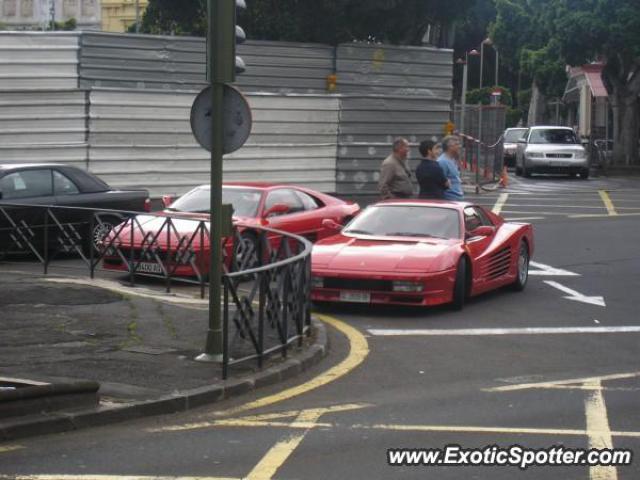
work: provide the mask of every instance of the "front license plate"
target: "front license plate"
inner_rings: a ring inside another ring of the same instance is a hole
[[[370,303],[370,293],[364,292],[351,292],[341,291],[340,294],[340,301],[359,303]]]
[[[155,263],[141,263],[137,265],[136,271],[142,273],[164,274],[162,268],[159,264]]]

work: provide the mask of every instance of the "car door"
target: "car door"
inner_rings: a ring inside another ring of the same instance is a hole
[[[465,239],[467,250],[471,257],[473,274],[472,284],[474,292],[478,293],[485,290],[488,277],[488,269],[490,265],[489,252],[488,250],[494,239],[495,235],[495,229],[493,234],[489,235],[475,235],[472,233],[477,227],[486,226],[496,228],[484,211],[478,206],[469,206],[464,209]]]
[[[46,222],[50,222],[45,208],[29,208],[30,205],[42,205],[53,206],[57,204],[53,191],[52,169],[45,168],[10,171],[0,179],[0,192],[2,192],[0,219],[0,249],[7,250],[25,251],[30,249],[29,246],[42,250],[43,227]],[[5,206],[11,204],[22,205],[19,207]]]
[[[285,204],[290,208],[287,213],[270,216],[266,219],[268,227],[293,233],[307,238],[311,241],[316,241],[321,221],[315,222],[316,212],[313,210],[307,210],[302,199],[296,190],[291,188],[282,188],[269,191],[265,200],[264,211],[266,212],[276,204]]]

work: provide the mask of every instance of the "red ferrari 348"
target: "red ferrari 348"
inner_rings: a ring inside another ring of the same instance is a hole
[[[461,309],[467,298],[508,285],[517,290],[523,290],[527,283],[529,262],[534,250],[533,230],[531,224],[508,222],[482,207],[470,203],[421,200],[389,200],[368,207],[338,234],[320,241],[314,247],[312,255],[312,300],[316,302],[343,302],[377,304],[418,305],[434,305],[452,303],[455,308]],[[324,222],[338,231],[342,227],[329,220]]]
[[[261,226],[296,234],[314,242],[336,232],[322,222],[328,219],[337,224],[346,224],[361,210],[358,204],[341,200],[331,196],[302,187],[252,182],[254,183],[227,183],[223,185],[223,203],[233,205],[233,221],[242,233],[240,242],[236,242],[236,255],[248,258],[255,254],[257,238],[250,228]],[[198,276],[193,265],[200,265],[200,273],[208,272],[209,241],[206,237],[201,248],[199,235],[194,233],[202,221],[209,221],[210,197],[210,186],[204,185],[195,188],[176,200],[164,197],[165,210],[156,215],[140,215],[132,222],[114,228],[112,236],[117,233],[118,238],[115,243],[124,255],[109,255],[104,258],[105,269],[127,271],[129,267],[123,257],[128,259],[133,246],[133,258],[137,261],[136,271],[142,273],[161,274],[165,271],[156,258],[173,258],[175,253],[165,251],[175,249],[181,240],[190,239],[190,248],[198,258],[170,266],[174,276]],[[145,249],[145,239],[154,238],[159,255],[147,255],[148,259],[142,261],[137,252]],[[168,236],[165,232],[159,233],[161,229],[167,229],[166,217],[172,217],[172,226]],[[249,267],[254,265],[245,261],[242,265]],[[134,227],[131,233],[131,223]]]

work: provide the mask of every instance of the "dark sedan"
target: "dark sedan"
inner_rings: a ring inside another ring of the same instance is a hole
[[[124,218],[116,212],[103,212],[94,216],[92,212],[76,209],[56,209],[45,219],[45,210],[28,206],[77,207],[106,210],[150,211],[150,203],[148,190],[120,190],[114,189],[97,177],[79,168],[61,164],[0,164],[0,251],[29,250],[34,242],[40,243],[37,233],[46,222],[62,231],[58,223],[72,225],[74,230],[68,228],[67,232],[77,231],[86,247],[90,238],[102,237]],[[91,221],[92,215],[94,227],[92,232],[87,227]],[[48,241],[53,242],[60,239],[54,237]],[[7,207],[10,204],[22,207]]]

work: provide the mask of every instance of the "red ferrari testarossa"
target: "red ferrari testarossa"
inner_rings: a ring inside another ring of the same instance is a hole
[[[451,303],[458,309],[462,308],[467,298],[508,285],[517,290],[523,290],[527,283],[529,262],[534,250],[533,230],[531,224],[508,222],[480,206],[469,203],[431,200],[390,200],[371,205],[337,234],[315,243],[312,255],[312,300],[316,302],[341,302],[407,305],[434,305]],[[326,219],[325,224],[340,230],[340,226]]]

